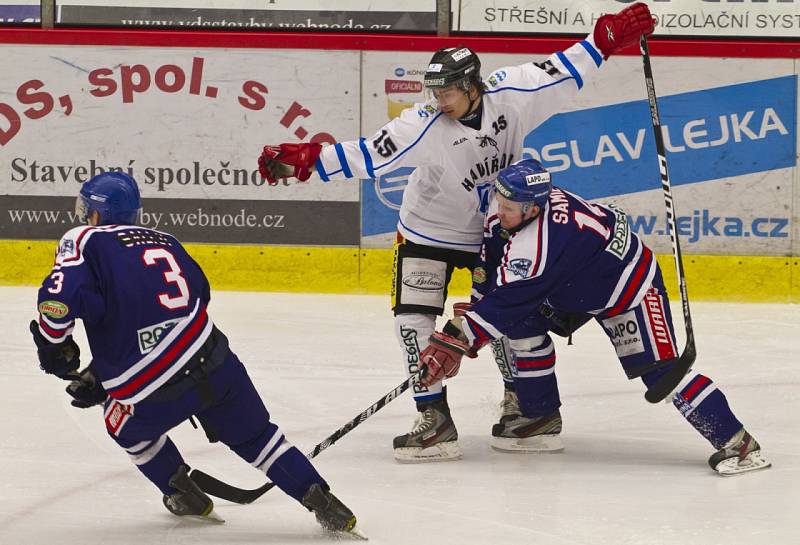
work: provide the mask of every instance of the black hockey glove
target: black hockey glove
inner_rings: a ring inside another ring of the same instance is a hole
[[[71,335],[66,338],[64,342],[58,344],[52,343],[45,338],[40,331],[36,320],[30,321],[30,330],[38,350],[38,356],[40,364],[40,368],[48,374],[54,375],[64,380],[73,380],[80,365],[80,350],[77,344],[73,340]]]
[[[71,405],[78,408],[87,408],[104,403],[107,397],[107,393],[95,376],[90,364],[87,368],[82,371],[77,379],[74,380],[67,386],[66,391],[73,399]]]

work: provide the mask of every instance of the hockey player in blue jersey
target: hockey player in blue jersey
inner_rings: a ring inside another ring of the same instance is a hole
[[[303,454],[289,442],[281,429],[274,423],[241,362],[229,348],[227,338],[213,323],[207,311],[211,289],[203,272],[177,239],[166,233],[136,226],[141,197],[135,180],[124,172],[101,173],[82,185],[75,209],[87,225],[69,230],[59,242],[54,267],[41,286],[38,297],[39,318],[30,324],[42,370],[70,382],[67,390],[78,408],[103,404],[105,426],[112,439],[127,452],[134,464],[163,494],[164,506],[175,515],[217,520],[211,499],[199,489],[188,474],[189,467],[166,432],[194,415],[200,421],[212,441],[219,440],[260,471],[286,493],[314,513],[322,526],[329,531],[357,533],[355,516],[329,490],[329,486]],[[78,318],[83,321],[91,351],[91,363],[79,373],[81,353],[71,334]]]
[[[376,179],[400,167],[413,167],[403,194],[397,229],[391,298],[395,336],[401,349],[400,358],[406,377],[419,371],[419,354],[436,328],[436,317],[442,315],[454,269],[472,269],[481,246],[483,222],[497,172],[521,156],[526,136],[551,116],[565,109],[601,70],[606,58],[638,43],[641,36],[653,33],[656,23],[646,4],[637,1],[618,12],[599,17],[593,31],[584,39],[539,61],[501,67],[482,78],[482,66],[477,53],[468,47],[444,47],[433,54],[422,79],[429,100],[404,110],[399,117],[379,128],[371,137],[341,142],[323,148],[317,143],[286,144],[265,147],[259,161],[260,173],[271,184],[290,176],[306,181],[313,169],[326,182],[345,178]],[[442,384],[416,385],[412,393],[418,413],[411,431],[393,439],[393,454],[399,462],[453,461],[461,456],[456,426]],[[519,414],[517,397],[507,380],[504,395],[503,416]],[[507,366],[506,343],[499,339],[491,346],[503,375]]]
[[[507,451],[556,451],[562,448],[559,435],[561,431],[560,401],[555,372],[556,355],[550,333],[568,334],[574,327],[564,325],[571,320],[579,325],[592,318],[603,327],[628,378],[640,378],[648,388],[666,372],[677,353],[667,294],[657,262],[651,250],[630,230],[625,212],[612,205],[591,204],[578,196],[551,184],[551,175],[537,160],[529,159],[514,164],[500,172],[495,183],[496,199],[485,221],[485,239],[474,279],[473,305],[464,314],[449,321],[441,332],[435,332],[421,358],[428,371],[423,383],[430,384],[456,375],[463,355],[472,355],[492,339],[508,335],[515,363],[514,378],[522,415],[501,420],[493,429],[493,447]],[[691,369],[669,398],[686,420],[718,450],[708,459],[712,469],[727,475],[769,467],[757,443],[733,414],[725,397],[710,378]]]

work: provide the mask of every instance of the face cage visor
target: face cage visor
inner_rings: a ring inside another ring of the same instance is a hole
[[[425,97],[427,102],[433,101],[442,106],[453,104],[456,101],[463,95],[469,93],[471,83],[469,78],[466,77],[446,85],[425,86]]]
[[[79,194],[76,199],[75,206],[75,213],[79,222],[86,224],[88,221],[89,216],[94,208],[92,208],[87,198],[83,194]],[[132,212],[137,216],[141,213],[143,207],[141,207]]]
[[[76,199],[75,206],[75,213],[78,220],[82,223],[86,223],[90,212],[90,208],[85,198],[82,194],[79,194]]]

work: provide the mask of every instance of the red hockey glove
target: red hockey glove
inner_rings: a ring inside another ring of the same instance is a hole
[[[440,332],[434,332],[429,339],[429,345],[421,352],[421,361],[425,370],[419,384],[428,387],[446,378],[452,378],[457,374],[463,357],[468,351],[470,347],[467,343],[453,336]]]
[[[593,34],[595,43],[602,53],[605,59],[622,49],[638,42],[642,35],[648,36],[653,33],[656,21],[646,4],[638,2],[627,7],[616,14],[607,14],[600,17],[595,26]]]
[[[322,146],[317,143],[304,143],[298,144],[284,143],[276,146],[271,145],[265,146],[258,160],[259,171],[262,178],[266,179],[269,185],[277,185],[279,178],[295,177],[302,182],[309,179],[313,165],[321,153]]]

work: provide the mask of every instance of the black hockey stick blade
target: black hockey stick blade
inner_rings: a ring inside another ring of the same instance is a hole
[[[269,482],[257,489],[242,489],[228,484],[195,468],[190,475],[192,479],[204,493],[235,503],[244,504],[251,503],[273,488],[276,484]],[[425,367],[400,384],[332,434],[316,445],[307,457],[312,459],[363,422],[408,389],[411,385],[418,381],[424,373]]]
[[[687,341],[686,347],[680,357],[675,359],[673,364],[663,376],[646,391],[645,396],[646,400],[651,403],[658,403],[665,399],[669,394],[675,390],[692,366],[696,357],[696,353],[693,334],[689,333],[690,337]]]
[[[250,504],[259,498],[274,487],[275,483],[269,482],[258,488],[254,489],[244,489],[232,486],[200,470],[195,469],[190,472],[191,479],[196,483],[199,488],[209,495],[235,503],[242,504]]]

